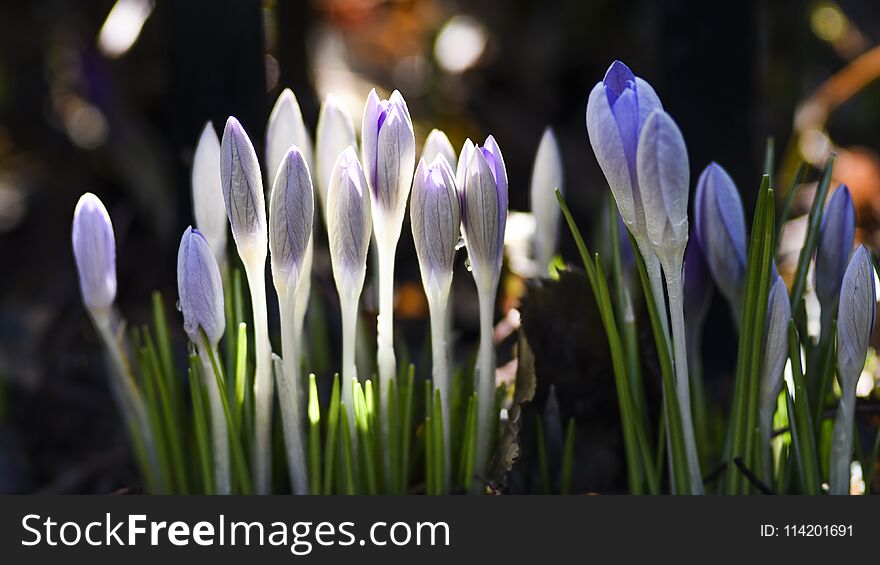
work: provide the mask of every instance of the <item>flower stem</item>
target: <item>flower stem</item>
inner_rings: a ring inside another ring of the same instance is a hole
[[[272,401],[273,387],[271,373],[271,348],[268,332],[265,274],[265,255],[262,261],[244,261],[246,274],[251,295],[254,324],[255,347],[256,361],[254,387],[255,408],[254,477],[255,494],[269,494],[271,486],[271,441]]]
[[[342,403],[349,408],[354,406],[353,386],[358,380],[356,362],[355,358],[357,337],[357,300],[353,300],[347,297],[341,297],[342,331],[342,366],[341,393]],[[354,418],[348,418],[349,433],[354,446],[356,439],[356,431]]]
[[[831,453],[829,475],[829,495],[847,495],[850,491],[850,462],[852,458],[854,410],[856,401],[855,386],[850,386],[843,390],[834,424],[831,447]],[[841,378],[841,383],[850,380]]]
[[[228,438],[228,428],[218,385],[211,362],[210,355],[217,355],[215,346],[202,342],[198,347],[198,356],[202,366],[202,373],[203,383],[208,393],[211,415],[212,446],[214,466],[215,492],[219,495],[231,495],[230,456]]]
[[[308,494],[309,490],[308,473],[306,468],[302,411],[304,392],[301,387],[299,344],[302,317],[300,311],[303,305],[300,295],[303,289],[301,285],[296,291],[286,293],[285,297],[279,299],[283,361],[282,374],[276,375],[287,459],[293,494]]]
[[[450,389],[448,370],[448,349],[446,304],[449,290],[447,285],[446,293],[440,292],[436,293],[433,297],[429,295],[428,302],[430,314],[432,354],[432,375],[434,388],[439,391],[441,403],[444,441],[444,490],[448,491],[450,484],[451,469],[450,450],[451,439],[450,432]]]
[[[692,494],[703,494],[703,486],[695,438],[690,398],[690,388],[688,376],[688,364],[682,296],[683,292],[682,269],[682,258],[679,254],[664,263],[669,300],[669,307],[672,323],[672,334],[674,346],[674,358],[676,379],[676,395],[678,399],[680,412]]]
[[[381,450],[383,454],[386,486],[390,491],[391,453],[389,447],[391,443],[389,419],[387,411],[390,399],[390,385],[395,378],[397,367],[393,345],[394,275],[394,268],[397,239],[383,244],[377,239],[379,271],[379,310],[377,322],[377,362],[379,386],[379,409],[380,438],[385,447]]]
[[[488,465],[495,422],[493,415],[495,400],[494,388],[495,382],[495,357],[493,333],[494,311],[496,288],[493,284],[490,289],[485,291],[478,291],[480,317],[480,345],[478,359],[478,368],[475,386],[478,393],[477,428],[477,441],[474,470],[479,476],[486,473]],[[483,487],[475,481],[475,490]]]

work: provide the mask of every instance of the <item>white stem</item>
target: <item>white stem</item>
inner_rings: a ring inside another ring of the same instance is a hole
[[[254,387],[255,411],[254,470],[254,485],[256,494],[269,494],[271,487],[271,434],[273,386],[271,372],[271,345],[269,339],[268,329],[264,257],[262,262],[243,261],[251,295],[254,325],[256,361]]]
[[[772,441],[772,422],[774,413],[773,409],[767,410],[762,408],[759,412],[759,431],[760,443],[759,447],[762,453],[762,465],[763,481],[767,484],[773,484],[773,467],[771,443]]]
[[[496,288],[493,284],[490,289],[482,291],[478,288],[479,309],[480,313],[480,346],[478,358],[478,368],[475,385],[478,395],[477,439],[474,471],[480,475],[487,473],[493,433],[497,420],[493,415],[495,403],[495,355],[493,334],[494,310]],[[479,491],[481,487],[476,480],[474,489]]]
[[[665,262],[663,268],[666,274],[667,287],[669,298],[669,307],[672,323],[672,334],[674,345],[674,357],[676,380],[676,393],[678,400],[681,417],[692,494],[703,494],[702,474],[700,470],[694,431],[690,395],[684,318],[682,296],[683,292],[682,277],[682,254],[677,254]]]
[[[855,385],[843,390],[833,430],[831,453],[831,463],[829,471],[829,494],[836,495],[848,495],[850,491],[850,464],[852,457],[854,414],[856,400]],[[841,378],[840,383],[846,382],[847,379]]]
[[[309,488],[304,446],[302,410],[304,393],[301,386],[299,354],[299,324],[302,318],[299,312],[301,305],[300,295],[302,290],[302,285],[298,291],[292,296],[279,297],[283,363],[283,369],[280,375],[276,375],[287,459],[293,494],[308,494]]]
[[[667,344],[670,343],[668,316],[662,277],[660,260],[650,247],[646,245],[637,244],[642,254],[648,276],[652,294],[658,310],[661,323]]]
[[[207,390],[211,414],[212,445],[215,481],[215,492],[219,495],[231,495],[230,453],[229,448],[227,423],[216,376],[211,361],[212,354],[215,360],[219,359],[215,345],[202,343],[198,347],[198,354],[202,367],[203,384]],[[222,370],[218,363],[218,370]]]
[[[301,371],[301,363],[305,355],[307,345],[303,329],[310,298],[313,257],[313,239],[311,239],[302,263],[301,272],[301,277],[295,300],[294,321],[295,351],[297,355],[297,372]],[[306,398],[307,394],[303,391],[301,379],[296,381],[298,391],[302,392],[299,396],[299,413],[302,415],[306,414]]]
[[[114,396],[122,411],[130,432],[134,436],[139,437],[157,486],[160,490],[164,488],[164,481],[158,462],[155,442],[143,399],[135,383],[120,342],[115,331],[110,310],[90,310],[90,316],[104,344],[112,370],[110,383]]]
[[[432,353],[432,367],[433,387],[440,391],[441,406],[443,418],[444,446],[444,484],[446,489],[450,488],[451,464],[450,457],[451,453],[450,418],[450,386],[448,372],[448,346],[446,305],[448,294],[448,287],[445,294],[440,292],[433,296],[429,293],[428,303],[430,314]]]
[[[386,485],[390,490],[391,468],[391,443],[389,419],[387,415],[390,396],[390,386],[396,375],[397,367],[393,346],[394,274],[394,269],[397,238],[390,242],[383,242],[377,239],[379,274],[379,310],[377,322],[377,362],[379,386],[379,419],[382,439],[384,446],[382,450],[384,463]]]
[[[342,350],[341,387],[341,400],[345,405],[349,414],[353,414],[354,405],[353,396],[353,383],[358,380],[356,363],[355,359],[357,335],[357,300],[352,300],[344,296],[340,296],[341,302],[342,326]],[[353,446],[356,445],[356,435],[355,418],[351,415],[348,419],[350,432]]]

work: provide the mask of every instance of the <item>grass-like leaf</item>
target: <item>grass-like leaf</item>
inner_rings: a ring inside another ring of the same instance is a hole
[[[308,398],[307,409],[309,424],[309,472],[310,492],[315,495],[321,494],[321,435],[320,426],[321,414],[315,374],[313,373],[308,375]]]
[[[334,461],[337,448],[337,439],[340,417],[340,375],[335,373],[332,388],[330,402],[327,411],[327,415],[326,419],[327,425],[325,440],[323,478],[323,493],[326,495],[332,494],[333,490],[334,476]]]
[[[565,495],[570,493],[574,462],[574,449],[576,428],[574,418],[570,418],[568,422],[564,446],[561,470],[560,489],[560,494]]]

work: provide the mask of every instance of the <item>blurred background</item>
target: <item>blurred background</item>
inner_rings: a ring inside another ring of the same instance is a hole
[[[773,136],[781,197],[800,159],[820,167],[832,149],[840,154],[834,178],[849,185],[857,208],[860,239],[879,249],[880,175],[880,9],[875,0],[706,2],[629,0],[207,0],[36,0],[0,3],[0,477],[0,492],[114,492],[137,483],[123,429],[106,385],[99,344],[80,303],[69,238],[72,210],[81,193],[92,190],[106,203],[116,229],[120,309],[133,325],[149,321],[149,292],[158,288],[170,303],[176,295],[175,258],[180,234],[191,221],[189,178],[193,147],[206,120],[221,128],[228,115],[238,116],[262,156],[265,122],[280,90],[292,88],[313,131],[321,99],[331,92],[343,99],[358,126],[368,90],[402,90],[413,117],[419,146],[433,126],[445,130],[455,146],[493,133],[509,167],[511,209],[527,210],[531,163],[544,127],[553,125],[562,149],[569,203],[583,229],[598,224],[606,187],[587,140],[584,119],[587,94],[615,58],[652,83],[688,141],[693,180],[712,159],[722,164],[738,183],[750,218],[768,136]],[[575,492],[612,491],[623,487],[616,406],[604,342],[596,319],[573,314],[572,302],[540,294],[540,285],[523,284],[514,264],[499,306],[499,367],[512,357],[503,347],[505,337],[518,323],[522,294],[524,324],[531,315],[539,386],[531,410],[577,420]],[[397,256],[397,331],[416,359],[424,347],[426,313],[412,241],[404,235]],[[704,343],[707,374],[716,374],[721,397],[735,357],[727,308],[719,301],[712,308]],[[459,357],[472,355],[477,328],[474,287],[462,265],[455,286]],[[314,290],[326,304],[331,333],[338,316],[326,252],[317,252]],[[794,262],[803,234],[803,220],[795,217],[786,230],[779,270]],[[513,472],[510,492],[532,492],[527,473]],[[573,285],[563,296],[592,307],[584,285]],[[806,212],[812,195],[809,182],[795,201],[795,216]],[[570,237],[560,236],[562,257],[577,259]],[[531,465],[528,418],[520,465]],[[546,408],[550,382],[559,399]],[[364,310],[376,308],[368,295]]]

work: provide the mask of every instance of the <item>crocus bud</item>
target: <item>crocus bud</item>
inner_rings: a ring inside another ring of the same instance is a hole
[[[535,257],[538,267],[542,270],[546,270],[556,250],[560,213],[560,209],[555,194],[556,189],[564,193],[563,178],[563,167],[559,147],[552,129],[548,127],[544,132],[538,147],[532,171],[531,184],[531,206],[536,222]]]
[[[304,264],[311,240],[314,211],[314,194],[308,166],[302,151],[293,145],[287,152],[279,167],[273,186],[270,202],[269,231],[269,244],[272,272],[276,289],[281,297],[282,290],[292,285],[294,290],[308,273],[303,272]]]
[[[590,142],[599,164],[608,182],[626,225],[638,240],[645,239],[647,235],[644,205],[642,201],[638,176],[636,155],[641,131],[646,120],[653,110],[663,108],[653,88],[645,80],[635,76],[627,66],[618,60],[609,67],[603,80],[594,87],[590,94],[587,106],[586,121]]]
[[[672,118],[661,109],[655,109],[645,121],[639,140],[637,152],[637,168],[646,221],[648,238],[656,254],[662,261],[669,257],[683,256],[688,236],[688,225],[689,168],[687,151],[682,134]]]
[[[777,278],[770,290],[766,323],[765,323],[763,356],[760,385],[760,411],[762,418],[766,418],[768,426],[772,418],[782,383],[783,372],[788,356],[788,328],[791,317],[790,301],[787,288],[781,276]]]
[[[224,296],[219,268],[208,241],[199,230],[188,227],[183,234],[178,252],[177,279],[180,307],[184,320],[184,329],[191,341],[195,343],[201,343],[200,329],[205,331],[210,347],[216,346],[225,331]]]
[[[438,129],[433,129],[426,138],[420,158],[429,164],[433,163],[437,155],[441,155],[445,157],[450,167],[454,171],[457,164],[455,151],[446,134],[442,131]]]
[[[841,382],[841,388],[854,387],[864,367],[870,338],[874,328],[876,313],[876,299],[874,283],[874,268],[869,254],[864,246],[859,246],[848,265],[843,278],[839,299],[837,345],[838,371]]]
[[[75,208],[71,235],[74,255],[79,277],[81,294],[84,305],[91,311],[108,309],[115,300],[117,287],[116,272],[115,241],[113,227],[106,209],[98,197],[91,193],[85,193],[80,198]]]
[[[716,283],[734,310],[738,312],[743,291],[746,267],[746,234],[743,207],[738,190],[728,173],[719,164],[712,162],[704,169],[698,180],[695,203],[695,233],[704,251],[709,268]]]
[[[294,145],[300,149],[307,164],[311,167],[312,163],[312,143],[307,129],[304,123],[300,107],[294,94],[289,88],[285,88],[280,94],[270,115],[266,130],[266,148],[267,181],[271,184],[274,180],[278,170],[290,146]]]
[[[267,236],[265,203],[262,180],[258,161],[253,145],[241,125],[235,117],[229,117],[223,134],[221,146],[221,184],[227,212],[234,240],[243,259],[253,253],[256,260],[261,257],[265,259]]]
[[[411,186],[415,162],[415,140],[410,115],[404,99],[398,91],[394,91],[389,100],[380,100],[374,89],[369,94],[365,107],[363,118],[361,151],[365,175],[369,184],[372,199],[373,213],[377,215],[375,225],[377,241],[382,245],[386,239],[396,243],[401,227],[406,204]]]
[[[227,219],[221,186],[220,169],[220,143],[211,121],[207,121],[202,131],[194,152],[191,181],[192,189],[193,212],[196,226],[208,241],[219,265],[224,264],[226,259]]]
[[[849,190],[845,185],[840,185],[831,197],[825,209],[818,237],[815,265],[815,290],[821,306],[825,325],[831,321],[835,314],[840,291],[841,282],[846,271],[853,245],[855,228],[855,211]]]
[[[350,146],[357,148],[357,142],[355,130],[352,119],[336,97],[331,94],[324,100],[319,113],[316,134],[316,145],[315,149],[316,169],[315,181],[318,189],[318,195],[321,203],[326,203],[330,180],[334,165],[340,154]]]
[[[340,294],[347,296],[354,292],[359,295],[364,279],[372,225],[371,217],[369,191],[364,173],[353,147],[349,147],[338,158],[331,176],[328,194],[327,211],[328,238],[334,276]]]
[[[473,272],[479,290],[484,291],[495,286],[500,276],[502,260],[504,236],[508,211],[508,179],[502,154],[494,138],[490,134],[483,147],[473,146],[462,154],[466,164],[462,172],[463,183],[458,186],[462,207],[461,213],[464,235]]]
[[[447,292],[452,276],[456,246],[459,237],[460,219],[460,205],[451,168],[444,156],[439,153],[429,166],[423,157],[417,167],[413,184],[410,212],[413,236],[425,289],[440,290],[445,288]]]

